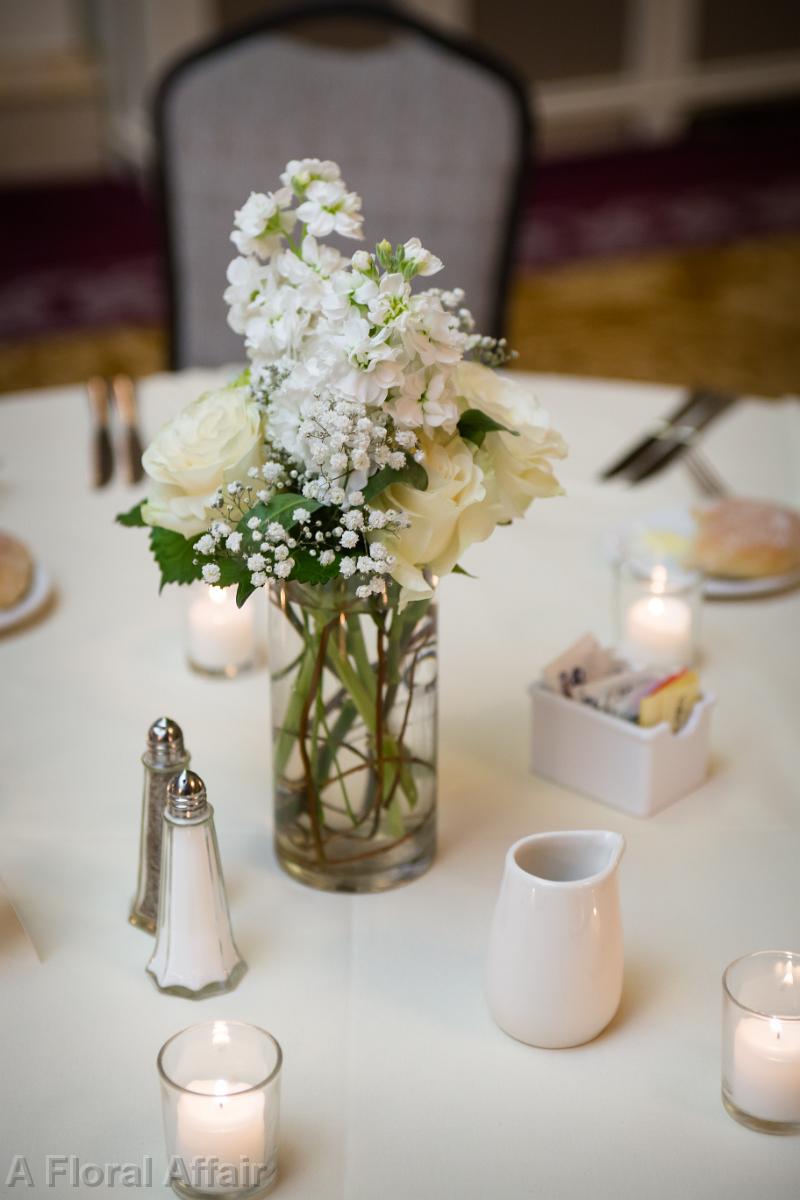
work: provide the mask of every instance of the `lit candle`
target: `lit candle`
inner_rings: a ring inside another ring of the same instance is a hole
[[[238,671],[251,665],[255,655],[254,611],[251,603],[237,609],[234,589],[201,585],[193,590],[188,611],[188,656],[191,664],[198,669],[212,673],[235,675]]]
[[[195,1188],[208,1195],[229,1194],[257,1180],[268,1159],[265,1120],[265,1097],[262,1090],[249,1090],[249,1085],[220,1079],[192,1080],[178,1099],[176,1124],[175,1155],[181,1159],[183,1169]],[[231,1187],[231,1179],[237,1180],[236,1187]]]
[[[653,563],[635,556],[621,559],[617,565],[617,612],[616,629],[619,648],[634,666],[666,669],[666,673],[693,665],[698,644],[703,580],[701,574],[676,563]]]
[[[633,660],[644,665],[667,667],[688,665],[692,659],[692,612],[687,602],[677,597],[654,595],[639,600],[632,604],[626,615],[625,632],[627,650]]]
[[[734,1037],[733,1061],[729,1083],[731,1099],[743,1112],[766,1121],[783,1122],[800,1122],[800,1019],[784,1020],[753,1015],[744,1017],[737,1024]]]

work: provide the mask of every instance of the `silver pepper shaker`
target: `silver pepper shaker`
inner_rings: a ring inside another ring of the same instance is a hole
[[[129,915],[129,923],[152,934],[156,931],[159,895],[163,814],[167,799],[167,785],[172,778],[189,764],[190,756],[184,745],[183,735],[179,726],[168,717],[160,717],[149,728],[147,738],[147,747],[142,759],[145,770],[144,775],[138,877],[136,893]]]
[[[208,802],[204,783],[194,772],[184,770],[169,782],[163,822],[161,884],[155,949],[147,968],[160,990],[189,998],[200,998],[233,990],[248,968],[237,948],[233,937],[211,806]]]

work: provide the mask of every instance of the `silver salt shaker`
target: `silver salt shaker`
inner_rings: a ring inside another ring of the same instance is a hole
[[[156,942],[147,970],[161,991],[190,998],[202,998],[232,990],[248,969],[238,950],[233,937],[211,806],[208,802],[204,783],[194,772],[184,770],[169,782],[163,833],[161,884]]]
[[[168,717],[160,717],[149,728],[147,738],[147,747],[142,759],[145,768],[137,888],[129,916],[129,923],[152,934],[156,931],[159,895],[163,815],[167,799],[167,786],[171,778],[189,765],[190,757],[184,746],[183,735],[179,726]]]

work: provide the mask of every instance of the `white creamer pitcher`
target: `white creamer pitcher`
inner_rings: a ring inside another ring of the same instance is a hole
[[[507,852],[504,875],[493,919],[488,958],[487,991],[490,1010],[497,1024],[512,1037],[535,1046],[555,1048],[579,1045],[597,1036],[613,1018],[621,997],[623,974],[623,940],[617,881],[618,868],[625,844],[623,836],[615,832],[586,830],[544,833],[526,837],[513,844]]]

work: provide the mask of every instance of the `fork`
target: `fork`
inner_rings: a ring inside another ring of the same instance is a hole
[[[684,456],[684,461],[693,479],[703,494],[712,498],[723,498],[731,493],[719,474],[704,454],[696,446],[688,446]]]

